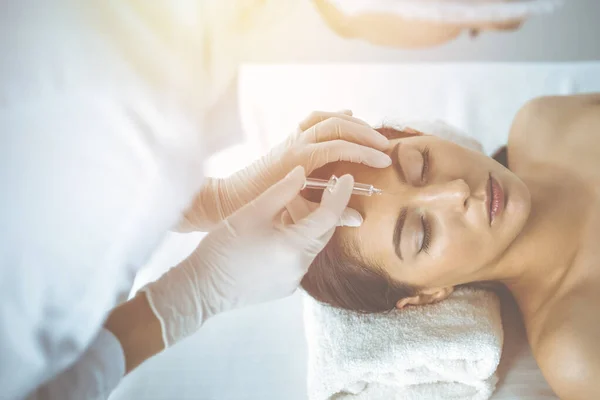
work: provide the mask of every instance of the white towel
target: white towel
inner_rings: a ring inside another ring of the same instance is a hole
[[[494,391],[497,379],[495,374],[500,358],[503,342],[503,334],[499,300],[494,292],[462,288],[440,303],[397,310],[384,314],[363,314],[335,308],[318,302],[304,292],[304,314],[308,353],[308,391],[310,400],[340,399],[401,400],[419,399],[436,400],[458,399],[481,400],[488,399]]]

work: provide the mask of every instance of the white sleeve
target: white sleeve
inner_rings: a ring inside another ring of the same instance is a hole
[[[106,399],[121,380],[125,372],[125,361],[122,347],[114,335],[106,329],[102,329],[96,338],[78,361],[51,381],[36,390],[27,400],[66,400],[75,399],[79,400]]]
[[[97,7],[70,7],[78,1],[40,1],[33,7],[31,2],[2,2],[0,20],[0,52],[11,55],[0,59],[0,240],[0,398],[21,399],[77,361],[95,339],[107,315],[124,291],[129,291],[136,271],[144,265],[169,229],[175,224],[201,184],[204,153],[200,133],[202,125],[165,100],[167,96],[134,73],[106,29],[100,29],[97,22],[81,13],[93,13]],[[95,5],[116,4],[121,2],[95,1]],[[168,53],[157,51],[155,56],[168,59]]]

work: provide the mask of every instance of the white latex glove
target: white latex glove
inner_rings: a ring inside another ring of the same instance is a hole
[[[197,230],[207,230],[248,203],[271,186],[280,180],[296,166],[304,167],[307,177],[316,169],[332,162],[343,161],[360,163],[377,168],[385,168],[391,164],[391,159],[382,151],[388,149],[389,141],[365,122],[352,116],[352,111],[346,110],[337,113],[323,112],[313,112],[299,124],[297,131],[259,160],[229,177],[222,179],[207,179],[204,186],[186,213],[176,230],[186,232]]]
[[[281,298],[293,294],[316,255],[322,250],[333,234],[337,223],[345,209],[350,198],[354,181],[351,175],[341,176],[332,192],[326,191],[319,206],[307,216],[294,223],[282,224],[286,205],[293,201],[297,204],[306,201],[299,194],[305,180],[304,168],[298,166],[289,175],[222,222],[202,240],[196,250],[184,261],[164,274],[159,280],[144,287],[150,305],[161,324],[165,346],[170,346],[197,330],[207,319],[219,313],[240,307]]]

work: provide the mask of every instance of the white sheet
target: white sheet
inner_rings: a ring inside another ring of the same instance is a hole
[[[545,95],[600,91],[600,62],[575,63],[470,63],[396,64],[294,65],[246,66],[241,72],[240,101],[243,123],[252,142],[259,143],[265,148],[278,142],[309,112],[316,109],[331,110],[348,108],[353,110],[355,115],[374,125],[384,119],[443,119],[481,141],[488,154],[505,143],[512,119],[521,106],[531,98]]]
[[[374,124],[384,117],[442,118],[464,130],[482,142],[488,153],[506,142],[509,127],[517,110],[529,99],[541,95],[600,91],[600,62],[584,63],[536,64],[430,64],[396,65],[250,66],[242,70],[240,82],[240,105],[248,142],[216,157],[211,167],[221,171],[234,170],[285,137],[304,115],[314,109],[331,110],[350,107],[360,117]],[[301,302],[297,295],[285,300],[223,315],[209,322],[202,331],[147,363],[126,378],[110,399],[185,400],[306,400],[306,345],[303,334]],[[521,329],[514,330],[506,327],[507,350],[501,362],[499,389],[493,400],[544,400],[553,398],[532,358]],[[198,237],[184,237],[172,235],[137,284],[175,263],[190,251]],[[509,326],[519,326],[508,319]]]

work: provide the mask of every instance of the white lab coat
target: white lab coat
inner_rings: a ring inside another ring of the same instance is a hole
[[[170,227],[174,225],[201,185],[203,160],[222,143],[223,137],[234,140],[232,133],[201,135],[206,125],[205,115],[232,81],[236,66],[235,47],[242,45],[233,37],[218,31],[221,2],[146,0],[56,0],[16,0],[3,2],[0,17],[0,295],[0,398],[17,399],[29,396],[47,399],[91,398],[106,396],[123,375],[124,363],[120,344],[101,326],[108,313],[130,289],[135,273],[147,260]]]
[[[125,371],[125,359],[119,342],[109,330],[102,329],[89,347],[80,357],[76,363],[30,394],[26,400],[81,399],[90,399],[99,400],[107,398],[120,381]]]

